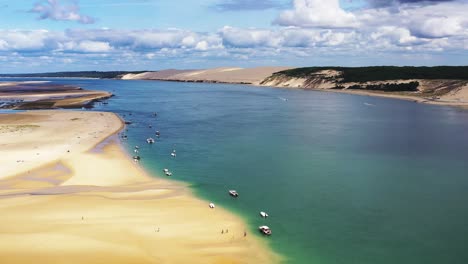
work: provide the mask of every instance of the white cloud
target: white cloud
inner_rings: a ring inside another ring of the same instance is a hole
[[[195,50],[204,51],[208,50],[209,46],[208,42],[206,41],[200,41],[202,42],[198,42],[195,47]]]
[[[225,26],[220,32],[224,45],[235,47],[245,47],[243,48],[252,47],[279,47],[281,40],[281,36],[274,31],[269,30],[265,29],[248,29],[234,28],[229,26]]]
[[[112,50],[111,46],[106,42],[84,40],[86,41],[82,41],[77,45],[75,50],[83,52],[98,53],[108,52]]]
[[[62,0],[64,1],[56,0],[43,0],[36,3],[30,11],[39,14],[39,19],[49,19],[61,21],[75,21],[84,24],[91,24],[95,22],[95,19],[89,16],[81,14],[80,9],[76,1],[72,1]]]
[[[380,40],[387,41],[392,44],[399,46],[405,46],[418,45],[427,42],[426,40],[421,40],[416,37],[411,35],[411,32],[407,29],[398,27],[390,26],[384,26],[377,29],[378,30],[370,35],[373,40]]]
[[[358,22],[354,14],[346,11],[341,8],[338,0],[294,0],[293,5],[294,9],[283,11],[276,20],[276,23],[283,26],[293,26],[311,28],[352,28],[358,26]]]

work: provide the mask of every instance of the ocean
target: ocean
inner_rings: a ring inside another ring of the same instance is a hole
[[[355,264],[413,264],[468,263],[468,205],[468,111],[452,107],[425,105],[401,100],[315,91],[255,87],[243,85],[138,81],[76,79],[50,79],[55,82],[78,85],[84,88],[110,91],[117,95],[104,104],[98,103],[94,110],[115,112],[131,123],[124,132],[129,138],[122,143],[133,156],[133,146],[140,146],[141,165],[157,177],[163,177],[162,168],[169,168],[173,173],[172,180],[188,183],[196,195],[243,217],[250,228],[249,234],[258,236],[269,244],[273,250],[286,257],[285,263]],[[261,237],[257,230],[259,225],[268,225],[274,233],[271,237]],[[239,198],[234,199],[227,194],[230,189],[238,190]],[[261,210],[267,212],[270,216],[265,220],[258,215]],[[148,137],[156,138],[156,144],[150,145],[145,142]],[[155,130],[161,131],[161,138],[155,137]],[[173,149],[177,151],[176,159],[170,155]]]

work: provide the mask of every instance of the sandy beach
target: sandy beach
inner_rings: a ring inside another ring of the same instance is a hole
[[[52,111],[47,110],[7,114],[0,114],[0,153],[3,157],[0,161],[0,208],[3,213],[0,219],[0,255],[3,263],[274,263],[279,261],[279,257],[272,253],[260,239],[249,233],[244,238],[245,223],[238,217],[218,207],[210,209],[207,202],[194,197],[186,186],[172,181],[151,177],[128,157],[121,147],[115,134],[123,127],[122,121],[113,113]],[[222,229],[228,229],[230,233],[220,234]]]

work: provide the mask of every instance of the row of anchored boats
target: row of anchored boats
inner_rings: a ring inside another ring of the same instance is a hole
[[[272,234],[272,230],[267,226],[263,225],[264,226],[259,226],[259,231],[263,234],[269,236]],[[239,197],[239,195],[237,191],[235,190],[229,190],[228,192],[230,196],[235,197],[235,198]],[[261,210],[260,215],[262,218],[266,218],[269,216],[266,212],[262,211]],[[211,204],[210,203],[210,207],[213,208],[215,207],[211,207]]]
[[[263,225],[258,227],[258,230],[263,234],[269,236],[272,234],[272,230],[267,226]],[[239,197],[239,193],[235,190],[229,190],[228,192],[230,196],[231,196],[235,198]],[[154,138],[150,137],[146,139],[146,140],[148,144],[153,144],[157,141]],[[163,171],[166,176],[172,176],[172,172],[168,169],[164,167]],[[266,218],[269,216],[266,212],[262,211],[259,213],[262,218]],[[170,155],[175,158],[176,156],[176,150],[174,149],[171,153]],[[140,156],[137,155],[133,157],[136,162],[140,160]],[[215,208],[215,204],[210,202],[209,207],[213,209]],[[155,133],[156,137],[160,138],[160,131],[156,131]],[[139,147],[135,146],[134,152],[137,154],[139,151]],[[158,113],[154,113],[155,118],[157,114]],[[152,128],[151,124],[149,128]]]

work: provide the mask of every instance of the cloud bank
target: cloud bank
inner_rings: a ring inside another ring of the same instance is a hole
[[[316,0],[295,0],[290,7],[280,11],[271,28],[244,28],[229,26],[222,26],[214,32],[198,32],[181,29],[151,29],[129,30],[103,29],[71,29],[63,31],[35,30],[0,30],[0,61],[3,68],[8,67],[14,68],[16,64],[31,65],[38,64],[73,63],[75,67],[93,67],[97,65],[111,69],[140,69],[173,67],[182,68],[200,68],[231,64],[248,66],[265,65],[342,65],[352,66],[384,64],[406,65],[465,64],[468,60],[468,2],[464,0],[452,1],[416,1],[400,0],[384,6],[381,0],[369,0],[371,6],[350,11],[342,8],[337,0],[324,1]],[[61,10],[55,17],[66,17]],[[48,5],[53,6],[56,1],[48,0]]]

